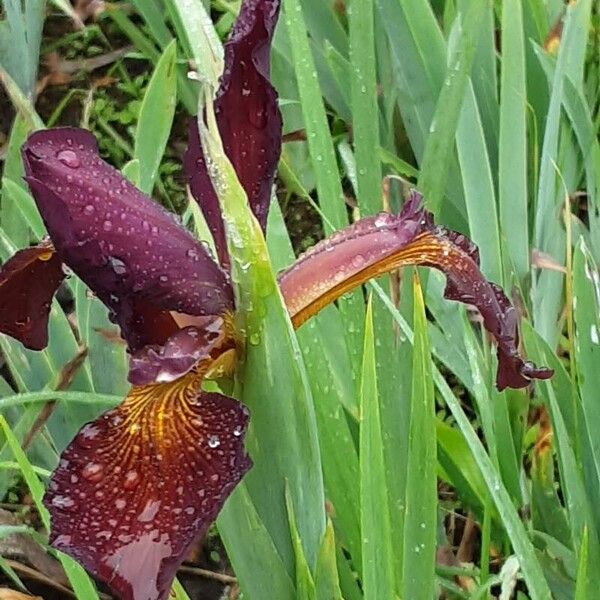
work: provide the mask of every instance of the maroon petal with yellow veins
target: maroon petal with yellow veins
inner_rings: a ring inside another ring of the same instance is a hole
[[[277,94],[270,82],[270,50],[273,33],[278,17],[280,0],[244,0],[237,20],[225,48],[225,68],[215,102],[216,117],[224,148],[248,197],[251,208],[264,230],[266,223],[274,177],[281,149],[282,129],[282,120],[277,101]],[[195,118],[190,121],[188,150],[185,159],[185,166],[192,194],[200,204],[215,241],[221,264],[229,264],[224,228],[218,199],[214,191],[206,166],[199,138],[197,122]]]
[[[87,130],[65,128],[37,132],[30,136],[22,151],[28,183],[60,259],[72,269],[113,312],[132,351],[151,343],[161,343],[177,328],[168,317],[168,310],[193,315],[221,314],[233,308],[233,293],[226,275],[213,260],[205,248],[169,213],[133,186],[116,170],[99,158],[95,138]],[[155,320],[160,317],[161,327],[155,327]]]
[[[226,499],[251,465],[244,449],[243,441],[249,414],[240,403],[219,394],[196,391],[198,376],[191,374],[173,383],[133,388],[123,404],[84,427],[63,453],[58,467],[53,474],[43,502],[51,514],[51,544],[79,561],[87,570],[106,583],[122,600],[162,600],[168,597],[172,581],[190,546],[215,518]]]
[[[317,244],[279,277],[280,287],[294,325],[298,327],[312,315],[350,290],[379,275],[406,265],[422,265],[435,268],[443,272],[448,278],[444,297],[476,306],[482,315],[485,328],[492,334],[496,341],[499,362],[496,383],[499,389],[524,387],[533,379],[547,379],[554,373],[548,368],[538,368],[532,363],[524,360],[518,351],[517,313],[500,287],[487,281],[480,271],[478,251],[475,245],[463,235],[434,225],[432,215],[423,209],[420,194],[414,192],[399,215],[384,213],[361,220]]]
[[[20,250],[6,262],[0,268],[0,332],[19,340],[23,345],[32,350],[42,350],[48,344],[48,320],[53,296],[65,277],[61,261],[55,253],[51,243],[42,242],[36,246]]]

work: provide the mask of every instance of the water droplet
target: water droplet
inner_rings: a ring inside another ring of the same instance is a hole
[[[166,283],[168,280],[168,276],[166,275],[162,275],[159,277],[159,281],[163,283]]]
[[[55,540],[54,539],[53,546],[57,548],[66,547],[70,545],[71,541],[71,536],[69,535],[61,534]]]
[[[61,150],[57,155],[58,160],[66,166],[70,168],[75,169],[79,168],[81,163],[76,153],[72,150]]]
[[[86,424],[81,430],[79,434],[76,439],[77,443],[81,446],[85,448],[89,448],[95,445],[96,440],[101,432],[100,428],[94,424]]]
[[[359,254],[358,254],[353,257],[352,261],[352,265],[357,268],[359,268],[363,266],[365,262],[365,259],[363,255]]]
[[[89,204],[90,205],[86,205],[83,210],[84,214],[88,216],[92,215],[95,211],[95,207],[93,205]]]
[[[115,257],[110,256],[108,260],[110,265],[114,272],[118,275],[124,275],[127,269],[123,261]]]
[[[51,502],[54,507],[65,509],[69,509],[75,507],[75,501],[69,496],[58,495],[53,497]]]
[[[124,509],[126,505],[126,501],[123,499],[117,499],[115,502],[115,507],[119,510],[120,510]]]
[[[219,446],[221,442],[220,441],[219,436],[215,435],[211,435],[208,439],[208,446],[211,448],[215,448]]]
[[[189,248],[186,253],[187,257],[195,261],[199,259],[199,255],[197,250],[193,248]]]
[[[135,488],[138,484],[140,480],[140,476],[138,472],[134,470],[130,470],[125,474],[125,478],[123,484],[124,489],[129,490]]]
[[[258,345],[260,342],[260,335],[257,333],[253,333],[249,336],[249,340],[250,344],[254,345]]]
[[[104,474],[104,467],[101,463],[89,462],[83,469],[81,475],[87,480],[91,482],[99,482],[103,478]]]
[[[107,232],[111,231],[113,227],[112,222],[108,220],[105,220],[103,223],[103,230]]]
[[[147,501],[147,502],[141,514],[137,518],[138,521],[143,522],[148,522],[152,521],[158,512],[161,505],[161,500],[155,500],[151,499]]]
[[[235,437],[239,437],[242,435],[243,431],[243,428],[240,424],[233,429],[233,434]]]

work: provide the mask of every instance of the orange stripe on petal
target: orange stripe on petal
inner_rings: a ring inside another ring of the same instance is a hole
[[[52,516],[51,544],[72,556],[125,600],[162,600],[167,597],[173,577],[193,542],[216,517],[225,500],[252,464],[244,449],[243,441],[248,419],[247,409],[235,400],[219,394],[199,392],[200,375],[192,373],[176,382],[133,388],[123,403],[85,426],[62,454],[59,466],[53,474],[44,501]]]

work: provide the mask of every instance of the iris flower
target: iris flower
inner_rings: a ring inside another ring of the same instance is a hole
[[[49,308],[53,296],[65,276],[64,265],[76,273],[105,304],[128,346],[131,389],[123,403],[84,426],[64,451],[43,499],[51,515],[51,545],[71,555],[125,600],[161,600],[167,597],[174,576],[190,547],[216,517],[225,500],[252,464],[243,447],[249,412],[240,402],[219,393],[202,391],[203,380],[232,375],[244,341],[234,324],[235,298],[230,278],[225,229],[219,203],[207,172],[195,119],[190,129],[190,146],[185,160],[191,190],[204,213],[216,245],[219,262],[171,215],[99,157],[95,139],[88,131],[70,128],[34,132],[22,148],[26,179],[51,238],[15,254],[0,270],[0,330],[35,350],[46,347]],[[517,314],[500,288],[486,281],[479,271],[477,249],[464,236],[435,225],[415,191],[399,215],[385,213],[360,220],[316,245],[279,276],[279,286],[293,324],[297,327],[327,304],[373,277],[407,264],[427,265],[442,270],[447,277],[446,298],[475,305],[498,345],[498,388],[526,386],[533,378],[548,378],[552,373],[523,360],[518,351]],[[245,0],[226,48],[225,69],[214,105],[224,148],[246,192],[252,211],[264,229],[281,141],[281,121],[276,94],[269,81],[269,51],[280,0]]]

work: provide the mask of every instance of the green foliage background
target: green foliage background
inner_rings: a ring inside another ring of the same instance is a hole
[[[363,216],[382,210],[382,176],[399,177],[422,190],[437,221],[467,234],[479,245],[483,272],[515,298],[523,313],[522,338],[527,356],[556,370],[554,378],[527,391],[495,391],[495,352],[466,309],[442,299],[443,277],[425,272],[417,285],[408,271],[401,276],[399,303],[391,298],[389,277],[373,284],[344,298],[293,333],[272,276],[294,259],[294,252],[278,202],[272,206],[266,248],[259,233],[246,225],[246,207],[225,160],[221,161],[227,216],[248,244],[234,252],[249,341],[246,363],[240,370],[236,390],[253,414],[247,446],[256,464],[224,508],[217,524],[245,599],[367,600],[453,598],[589,599],[600,589],[600,405],[598,401],[600,344],[600,148],[598,140],[600,89],[599,13],[592,1],[528,0],[284,0],[272,54],[272,78],[280,94],[286,134],[302,130],[301,140],[285,144],[280,166],[280,205],[298,206],[326,233],[345,226],[357,211]],[[198,85],[187,78],[189,58],[208,81],[214,81],[222,64],[222,43],[240,3],[223,0],[133,0],[134,13],[116,5],[72,37],[84,41],[108,26],[133,45],[127,60],[119,59],[110,72],[129,96],[121,106],[100,90],[85,91],[82,122],[94,127],[105,151],[131,179],[175,209],[186,203],[172,175],[177,172],[169,139],[184,111],[195,112]],[[0,379],[0,498],[24,478],[47,526],[47,516],[40,504],[44,480],[78,427],[125,395],[126,362],[122,346],[107,343],[97,330],[114,331],[103,307],[74,276],[67,281],[81,341],[89,355],[67,390],[61,388],[61,369],[78,353],[78,343],[62,305],[53,304],[48,349],[37,354],[2,336],[0,345],[12,382]],[[18,150],[29,130],[44,126],[33,101],[43,22],[48,10],[74,16],[66,0],[3,0],[0,27],[0,77],[16,110],[4,161],[0,202],[0,257],[44,235],[43,225],[23,181]],[[436,548],[450,546],[448,519],[469,514],[478,525],[477,554],[469,565],[436,561]],[[67,558],[61,557],[79,600],[97,597],[90,579]],[[58,400],[52,415],[24,453],[22,443],[47,401]],[[402,187],[391,178],[389,200],[394,210],[401,204]],[[182,215],[191,228],[202,226],[192,205]],[[130,74],[131,60],[143,64],[151,76]],[[0,567],[20,587],[18,575],[0,558]],[[61,122],[61,104],[47,122]],[[551,430],[538,415],[549,414]],[[458,585],[457,574],[471,583]]]

